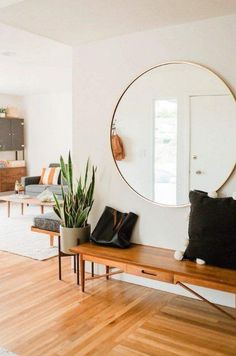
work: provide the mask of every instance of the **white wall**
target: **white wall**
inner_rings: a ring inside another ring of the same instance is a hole
[[[26,143],[25,141],[26,154],[27,170],[29,175],[40,175],[43,167],[47,167],[52,162],[59,162],[60,155],[68,156],[67,155],[72,146],[72,92],[62,92],[60,93],[53,93],[29,95],[24,97],[25,116],[26,120],[25,125]]]
[[[0,61],[0,91],[8,94],[29,95],[48,92],[71,90],[71,71],[72,51],[71,47],[56,41],[16,28],[0,23],[0,46],[1,50]],[[3,55],[9,51],[12,55]]]
[[[22,96],[16,95],[2,94],[1,92],[0,97],[0,107],[15,107],[17,108],[19,112],[19,116],[21,117],[24,115],[24,111],[23,98]]]
[[[83,46],[74,50],[74,109],[73,132],[73,157],[81,168],[89,155],[98,168],[97,177],[96,201],[93,211],[91,221],[94,225],[106,204],[125,211],[133,211],[139,214],[139,221],[134,234],[134,242],[175,249],[182,248],[182,240],[187,234],[187,208],[166,208],[155,205],[144,200],[131,191],[119,175],[112,158],[109,139],[112,114],[118,98],[124,89],[131,80],[146,69],[159,63],[174,60],[184,60],[196,62],[208,66],[219,73],[236,89],[236,74],[235,69],[236,47],[236,16],[230,16],[167,28],[124,36]],[[211,299],[223,304],[233,304],[233,296],[213,291]],[[159,288],[181,293],[181,288],[154,283]],[[135,282],[135,278],[126,276],[130,280]],[[144,281],[150,285],[155,285],[149,281]]]
[[[13,107],[17,108],[19,112],[19,116],[23,118],[24,116],[24,101],[22,96],[15,95],[1,94],[0,95],[0,107]],[[5,151],[7,152],[0,152],[0,160],[3,159],[10,160],[14,160],[15,158],[15,152],[9,151]]]

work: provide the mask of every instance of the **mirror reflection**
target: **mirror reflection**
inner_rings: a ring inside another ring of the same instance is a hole
[[[188,204],[188,198],[189,190],[196,189],[207,191],[213,191],[219,188],[227,178],[236,162],[236,145],[234,135],[236,131],[236,111],[235,100],[229,88],[219,77],[209,70],[201,66],[190,63],[170,63],[155,67],[137,78],[123,94],[113,116],[111,137],[113,154],[118,169],[125,180],[136,192],[146,198],[159,204],[178,206]]]

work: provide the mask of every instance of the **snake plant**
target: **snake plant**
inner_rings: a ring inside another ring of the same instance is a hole
[[[85,227],[87,224],[88,217],[94,202],[93,195],[94,195],[95,179],[96,168],[94,166],[90,167],[89,159],[87,162],[84,177],[80,177],[74,185],[73,166],[70,153],[69,152],[68,163],[66,164],[62,156],[60,157],[61,175],[61,191],[63,200],[64,201],[60,202],[54,193],[55,205],[54,210],[57,215],[60,218],[62,227],[73,228],[78,228]],[[67,184],[67,189],[65,189],[63,185],[63,180],[66,186]]]

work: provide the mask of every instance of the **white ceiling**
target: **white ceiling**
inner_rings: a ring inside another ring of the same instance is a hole
[[[0,93],[24,95],[29,94],[71,90],[72,76],[72,46],[120,35],[188,22],[236,13],[236,0],[0,0]]]
[[[0,0],[0,8],[3,8],[9,6],[13,4],[19,3],[20,2],[24,0]]]
[[[0,93],[20,95],[71,90],[72,76],[72,49],[68,46],[40,36],[4,25],[0,23]]]
[[[0,21],[7,24],[71,45],[79,45],[88,42],[139,31],[142,31],[165,26],[170,26],[182,23],[189,22],[232,14],[236,12],[236,0],[22,0],[0,0],[8,6],[1,9],[0,16]]]

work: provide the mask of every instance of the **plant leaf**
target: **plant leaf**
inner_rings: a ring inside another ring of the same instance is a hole
[[[85,169],[85,173],[83,179],[83,183],[81,175],[77,181],[74,188],[73,181],[73,165],[70,152],[69,151],[68,159],[68,163],[66,164],[62,156],[60,157],[61,173],[67,184],[67,191],[61,181],[61,192],[63,200],[62,206],[54,193],[55,204],[54,211],[59,217],[61,221],[63,226],[71,228],[74,227],[82,227],[86,226],[88,217],[94,202],[93,198],[95,185],[95,178],[96,168],[92,165],[92,172],[90,181],[89,182],[90,172],[90,164],[88,158]]]
[[[66,167],[64,161],[63,157],[61,155],[60,158],[60,163],[61,171],[63,178],[67,181]]]
[[[68,183],[69,189],[71,192],[72,194],[73,192],[73,167],[71,157],[71,155],[69,151],[68,162],[68,171],[67,169],[68,175]]]

